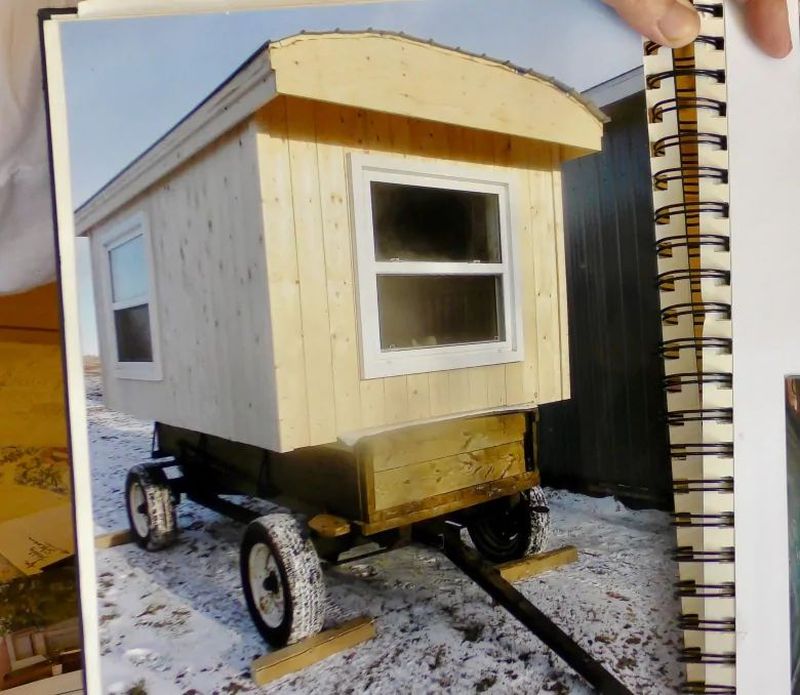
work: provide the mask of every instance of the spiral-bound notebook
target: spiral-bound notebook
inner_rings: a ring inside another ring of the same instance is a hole
[[[800,295],[797,253],[787,267],[786,256],[799,246],[791,237],[791,197],[781,193],[793,178],[800,190],[800,138],[797,103],[800,86],[797,56],[779,63],[762,56],[747,38],[738,6],[720,2],[694,4],[702,17],[701,34],[692,46],[674,51],[645,43],[645,70],[663,337],[662,345],[674,490],[677,551],[684,643],[681,656],[686,665],[685,693],[798,693],[800,686],[788,676],[798,670],[790,649],[786,529],[796,509],[787,511],[785,448],[782,369],[792,373],[800,362],[800,330],[782,328],[800,321],[792,316],[791,306]],[[793,34],[797,27],[797,3],[790,3]]]

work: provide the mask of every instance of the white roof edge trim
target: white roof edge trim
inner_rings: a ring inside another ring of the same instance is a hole
[[[583,96],[596,104],[601,108],[645,90],[644,70],[642,65],[632,69],[583,91]]]

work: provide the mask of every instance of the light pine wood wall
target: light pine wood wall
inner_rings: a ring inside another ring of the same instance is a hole
[[[343,434],[370,428],[509,405],[550,402],[569,397],[568,348],[559,147],[528,140],[282,96],[259,112],[257,143],[263,207],[280,436],[283,449],[331,442]],[[357,311],[347,154],[361,151],[399,153],[408,158],[464,161],[511,170],[518,178],[519,243],[524,325],[525,362],[370,380],[360,379]]]
[[[518,138],[281,96],[254,117],[214,143],[118,211],[91,233],[98,319],[107,405],[133,415],[279,451],[332,442],[342,435],[366,429],[506,406],[550,402],[569,397],[564,255],[558,147]],[[347,154],[361,151],[399,154],[408,158],[472,162],[511,171],[517,178],[520,259],[525,362],[370,380],[361,379]],[[145,381],[115,377],[110,349],[110,291],[105,285],[102,231],[140,210],[147,214],[152,239],[158,312],[163,380]]]
[[[254,125],[245,123],[227,134],[115,214],[91,234],[93,269],[97,293],[97,314],[107,405],[147,420],[156,420],[267,448],[279,448],[267,285]],[[113,355],[108,355],[110,329],[109,287],[105,287],[103,231],[140,210],[147,214],[153,248],[157,302],[151,311],[158,310],[163,381],[146,381],[118,378],[113,375]]]

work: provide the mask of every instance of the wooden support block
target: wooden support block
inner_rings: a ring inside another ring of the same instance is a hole
[[[129,529],[124,529],[101,535],[95,537],[95,545],[96,549],[104,549],[131,543],[133,542],[133,537]]]
[[[351,526],[349,522],[341,517],[325,514],[320,514],[313,517],[308,523],[309,527],[321,536],[327,538],[334,538],[346,535],[351,532]]]
[[[375,628],[373,619],[366,617],[360,617],[297,643],[267,654],[253,661],[251,668],[252,679],[260,686],[315,664],[325,659],[371,639],[375,636]]]
[[[562,548],[526,557],[519,560],[501,564],[497,567],[505,581],[514,582],[529,578],[576,561],[578,557],[577,549],[573,546],[564,546]]]

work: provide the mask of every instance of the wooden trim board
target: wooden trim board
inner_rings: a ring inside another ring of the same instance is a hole
[[[577,547],[572,546],[565,546],[558,549],[548,551],[496,566],[501,575],[506,581],[513,582],[524,580],[577,561],[578,557]]]
[[[315,664],[329,657],[356,646],[373,638],[376,632],[373,618],[360,617],[295,644],[267,654],[253,661],[251,668],[252,679],[260,686]]]
[[[96,536],[95,539],[95,549],[105,549],[127,544],[132,543],[133,539],[132,532],[128,529],[123,529]]]
[[[360,524],[363,535],[370,535],[383,531],[419,522],[497,498],[514,494],[540,485],[540,477],[537,471],[525,473],[521,475],[481,484],[453,492],[438,495],[416,502],[405,504],[391,509],[375,512],[370,522]]]

